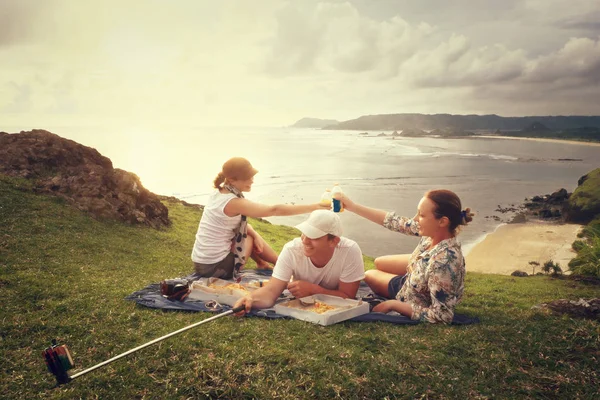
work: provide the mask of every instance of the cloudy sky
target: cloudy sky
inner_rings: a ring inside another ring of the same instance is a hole
[[[368,114],[413,112],[469,114],[493,113],[506,116],[566,114],[600,115],[600,0],[255,0],[84,0],[0,0],[0,127],[23,125],[43,126],[139,122],[193,125],[287,125],[304,116],[345,120]]]

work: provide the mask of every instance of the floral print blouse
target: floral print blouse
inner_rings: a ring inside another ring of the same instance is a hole
[[[465,263],[460,244],[454,237],[442,241],[432,248],[427,250],[432,240],[428,237],[422,237],[418,245],[409,258],[406,280],[396,297],[398,300],[410,303],[413,310],[412,319],[421,321],[450,323],[454,315],[454,309],[461,299],[464,291]],[[383,226],[390,230],[413,236],[418,236],[418,223],[412,219],[399,216],[392,212],[388,212],[384,220]]]

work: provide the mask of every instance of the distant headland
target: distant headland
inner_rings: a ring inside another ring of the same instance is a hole
[[[468,115],[402,113],[404,114],[390,114],[368,115],[354,119],[325,125],[323,120],[304,118],[295,123],[292,127],[302,127],[303,121],[317,120],[323,123],[320,129],[329,130],[386,131],[394,131],[393,136],[429,136],[454,137],[491,134],[504,136],[567,139],[591,141],[600,141],[600,116],[540,116],[506,117],[495,115]]]
[[[340,123],[339,121],[331,119],[307,118],[302,118],[289,127],[302,128],[322,128],[335,125]]]

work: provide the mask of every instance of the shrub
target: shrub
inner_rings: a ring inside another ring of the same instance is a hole
[[[562,269],[559,264],[554,262],[553,260],[548,260],[550,261],[545,262],[543,266],[542,267],[542,271],[546,273],[547,274],[557,275],[562,274]]]
[[[577,245],[581,247],[575,251],[579,254],[569,262],[569,269],[574,273],[580,275],[585,275],[599,277],[600,279],[600,234],[589,237],[586,241],[576,241],[582,243]]]
[[[581,230],[582,237],[591,238],[595,237],[600,236],[600,218],[597,218],[593,220]]]
[[[536,267],[538,267],[540,265],[539,262],[535,261],[530,261],[529,264],[532,268],[532,275],[535,275],[535,271]]]
[[[577,240],[572,243],[572,248],[575,252],[579,252],[580,250],[586,246],[586,244],[584,241],[580,240]]]

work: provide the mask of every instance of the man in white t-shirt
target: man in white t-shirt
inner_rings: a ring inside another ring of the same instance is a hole
[[[317,210],[312,212],[307,220],[296,227],[302,232],[301,237],[288,242],[284,247],[273,270],[272,277],[266,285],[236,302],[235,307],[245,305],[245,310],[235,315],[240,316],[254,308],[271,308],[277,299],[286,288],[297,298],[301,298],[315,294],[324,294],[347,298],[355,298],[360,282],[364,277],[364,265],[361,251],[356,242],[341,236],[342,230],[340,218],[336,213],[328,210]]]

